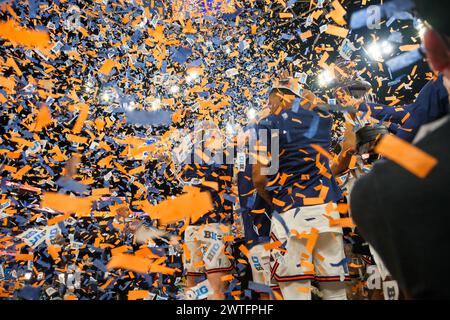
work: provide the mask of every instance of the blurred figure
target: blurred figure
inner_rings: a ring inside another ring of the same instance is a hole
[[[271,286],[273,291],[276,287],[271,285],[270,266],[270,251],[265,249],[264,245],[270,243],[270,233],[272,206],[269,204],[258,195],[252,181],[252,166],[250,159],[248,144],[249,139],[247,135],[256,134],[252,125],[238,140],[237,167],[238,171],[237,176],[237,183],[240,207],[239,209],[243,221],[245,237],[245,244],[249,252],[248,258],[252,273],[253,283],[267,287]],[[266,292],[258,292],[260,300],[270,300],[270,293]]]
[[[213,202],[214,209],[200,218],[196,221],[190,221],[184,233],[185,250],[183,263],[187,279],[187,289],[195,287],[199,279],[206,276],[212,290],[212,294],[208,295],[208,300],[224,300],[226,292],[226,282],[221,279],[233,270],[234,265],[230,259],[231,249],[225,237],[231,234],[231,226],[233,219],[233,203],[223,197],[231,189],[232,175],[232,165],[227,164],[222,154],[217,152],[222,146],[221,134],[214,124],[210,122],[205,122],[200,125],[194,136],[194,144],[188,157],[185,161],[181,175],[187,180],[190,185],[198,187],[202,191],[210,192]],[[210,153],[211,157],[207,157],[206,153]]]

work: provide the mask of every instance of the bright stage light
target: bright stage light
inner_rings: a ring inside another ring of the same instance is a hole
[[[229,135],[233,135],[234,133],[234,129],[232,124],[231,123],[227,123],[226,128],[226,133]]]
[[[254,108],[250,108],[247,113],[247,116],[249,120],[254,120],[256,116],[256,110]]]
[[[386,56],[392,53],[393,51],[393,47],[388,41],[384,41],[380,43],[374,41],[366,50],[368,54],[372,59],[377,61],[381,60]]]
[[[332,83],[334,79],[334,77],[333,73],[328,70],[325,70],[321,72],[318,77],[318,82],[321,87],[325,87]]]
[[[135,108],[135,102],[133,101],[128,102],[130,103],[126,103],[125,102],[124,107],[127,111],[133,111]]]
[[[186,81],[189,83],[196,80],[198,77],[199,76],[195,73],[191,73],[193,74],[188,74],[186,77]]]
[[[24,275],[25,280],[30,280],[32,276],[32,272],[26,272]]]
[[[101,96],[101,100],[104,102],[109,102],[111,97],[109,93],[106,91],[102,93]]]
[[[154,109],[154,111],[159,109],[161,105],[161,99],[157,98],[155,99],[151,102],[151,107],[153,111]]]
[[[422,39],[427,29],[426,25],[424,24],[422,20],[418,19],[417,20],[415,23],[415,27],[418,32],[419,37]]]
[[[179,86],[177,85],[172,85],[169,90],[171,94],[175,94],[179,92],[180,90]]]
[[[186,81],[189,83],[196,80],[200,76],[198,71],[194,68],[187,71]]]

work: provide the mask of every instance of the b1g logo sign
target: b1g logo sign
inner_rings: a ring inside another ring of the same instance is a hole
[[[215,232],[207,230],[204,230],[204,238],[207,239],[216,240],[214,241],[222,240],[223,236]]]
[[[206,258],[207,260],[212,261],[213,261],[214,257],[218,254],[221,247],[220,243],[213,243],[213,244]]]
[[[186,291],[186,299],[189,300],[201,300],[207,298],[210,294],[214,293],[210,285],[208,280],[204,280],[196,285],[196,286]]]
[[[207,286],[206,285],[202,285],[202,286],[198,288],[194,288],[188,291],[187,290],[186,296],[187,300],[197,300],[204,299],[204,297],[207,297],[209,293],[209,290]]]
[[[264,270],[262,266],[258,257],[257,256],[253,256],[251,257],[252,263],[254,267],[257,271],[262,271]]]

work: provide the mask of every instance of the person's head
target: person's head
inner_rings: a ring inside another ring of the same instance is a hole
[[[420,18],[426,21],[429,26],[430,26],[424,35],[423,41],[429,64],[433,71],[442,73],[444,78],[444,83],[449,93],[450,93],[450,35],[449,2],[440,0],[414,0],[416,6],[416,10]]]
[[[275,84],[269,94],[268,103],[271,113],[276,113],[278,109],[282,110],[291,108],[296,96],[300,96],[301,88],[299,82],[292,78],[288,78],[279,81]]]
[[[282,109],[282,110],[291,108],[294,100],[295,99],[295,95],[291,92],[285,89],[274,89],[269,93],[268,103],[270,111],[273,115],[278,109]]]

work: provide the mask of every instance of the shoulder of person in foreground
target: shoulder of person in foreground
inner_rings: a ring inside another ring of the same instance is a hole
[[[432,197],[436,197],[445,190],[443,184],[450,175],[450,154],[449,150],[450,144],[450,123],[449,121],[428,135],[415,146],[421,151],[437,160],[436,165],[425,178],[420,178],[398,164],[389,160],[382,160],[375,164],[371,172],[356,182],[351,195],[351,209],[356,222],[364,223],[363,220],[369,218],[367,212],[376,211],[376,216],[385,215],[389,215],[388,211],[400,210],[406,206],[411,207],[414,202],[432,201]],[[422,160],[412,158],[405,161],[410,162]]]
[[[450,122],[447,122],[427,136],[417,144],[417,148],[438,160],[436,165],[425,178],[420,178],[393,162],[385,160],[375,165],[373,171],[356,183],[351,195],[350,205],[354,220],[365,239],[376,249],[393,275],[399,282],[411,298],[428,298],[450,296],[450,290],[439,284],[444,280],[439,275],[447,272],[450,255],[450,251],[442,249],[442,240],[448,237],[448,226],[450,222],[448,196],[448,184],[450,180]],[[440,263],[432,266],[434,271],[425,282],[423,276],[429,272],[429,263],[438,255]],[[409,267],[414,264],[414,268]]]

